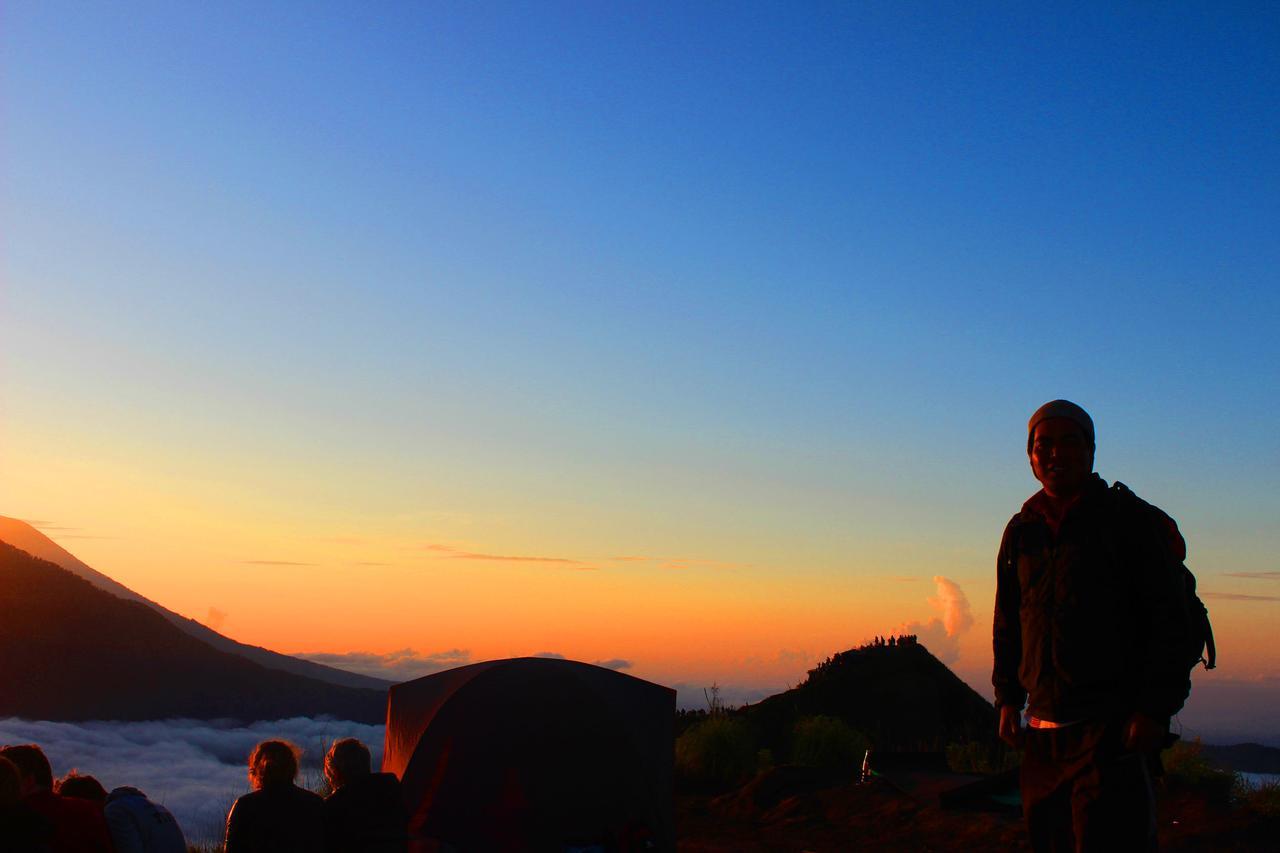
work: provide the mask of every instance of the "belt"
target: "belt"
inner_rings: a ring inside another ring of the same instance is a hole
[[[1040,719],[1028,714],[1026,720],[1028,727],[1035,729],[1058,729],[1073,726],[1083,721],[1079,720],[1067,722],[1058,722]]]

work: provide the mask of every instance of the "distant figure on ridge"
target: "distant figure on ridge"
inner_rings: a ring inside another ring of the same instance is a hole
[[[294,783],[298,770],[299,749],[289,742],[270,740],[258,744],[249,757],[248,774],[253,791],[237,799],[227,817],[225,853],[316,853],[325,849],[323,834],[323,801],[317,794],[298,787]]]
[[[117,853],[187,853],[187,844],[182,831],[172,814],[162,806],[149,800],[144,793],[134,787],[123,786],[113,789],[106,797],[105,816]]]
[[[1092,419],[1079,405],[1059,399],[1040,407],[1030,418],[1026,448],[1033,474],[1043,486],[1007,524],[999,551],[994,622],[994,684],[1001,739],[1026,749],[1021,767],[1022,802],[1034,850],[1154,850],[1156,845],[1151,772],[1167,734],[1170,717],[1181,708],[1189,692],[1189,672],[1196,658],[1186,652],[1195,635],[1191,613],[1194,586],[1182,564],[1186,547],[1172,520],[1118,483],[1111,487],[1094,472],[1095,434]],[[1020,721],[1026,703],[1027,729]]]
[[[334,791],[324,801],[324,818],[327,853],[404,853],[407,849],[407,833],[408,815],[399,780],[392,773],[371,773],[371,756],[368,747],[354,737],[335,741],[325,757],[324,774]]]
[[[0,756],[8,760],[18,771],[21,803],[47,820],[54,832],[47,849],[53,853],[113,853],[113,847],[100,807],[89,801],[61,796],[53,792],[52,770],[48,760],[38,745],[29,744],[0,747]]]

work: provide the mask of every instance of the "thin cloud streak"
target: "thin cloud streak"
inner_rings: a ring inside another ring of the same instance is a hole
[[[687,558],[668,558],[661,564],[661,568],[679,571],[702,568],[723,571],[735,571],[742,568],[747,568],[750,564],[743,564],[712,560]]]
[[[19,519],[33,527],[41,530],[70,531],[80,530],[84,528],[74,526],[66,526],[51,521],[24,519]]]
[[[527,562],[565,564],[577,564],[582,562],[571,558],[515,555],[503,555],[479,553],[460,552],[450,555],[450,559],[456,559],[501,562]]]
[[[1223,576],[1235,578],[1254,579],[1280,581],[1280,571],[1262,571],[1258,572],[1232,572],[1224,573]]]
[[[1205,591],[1198,594],[1203,597],[1212,599],[1240,601],[1280,601],[1280,596],[1258,595]]]
[[[556,557],[521,555],[505,555],[467,551],[444,545],[434,544],[427,544],[424,549],[447,554],[449,559],[454,559],[499,562],[526,562],[568,565],[580,565],[582,561],[564,557]]]
[[[73,539],[94,540],[116,540],[122,537],[76,533],[86,528],[75,526],[68,526],[45,520],[17,519],[46,534],[53,538],[61,540]]]
[[[450,559],[490,562],[537,563],[570,567],[583,571],[599,571],[600,567],[575,558],[532,555],[512,555],[470,551],[443,544],[429,543],[418,548],[439,553]],[[740,564],[714,560],[691,558],[671,558],[630,555],[606,558],[611,562],[634,563],[648,562],[658,564],[660,568],[677,571],[702,568],[730,571],[748,567],[748,564]]]

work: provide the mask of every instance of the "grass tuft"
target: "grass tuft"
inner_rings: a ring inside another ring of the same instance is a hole
[[[824,769],[853,768],[859,767],[869,745],[867,738],[852,728],[841,718],[830,716],[811,716],[800,719],[795,725],[793,735],[792,761],[796,764]]]
[[[729,785],[742,781],[755,773],[758,758],[755,737],[745,720],[716,714],[690,727],[677,739],[675,747],[675,762],[677,772],[689,781],[702,784]]]
[[[1280,817],[1280,782],[1272,781],[1241,791],[1239,795],[1243,807],[1260,815],[1268,817]]]
[[[1194,791],[1205,796],[1210,802],[1229,803],[1242,789],[1241,779],[1236,773],[1216,767],[1203,754],[1203,745],[1198,738],[1193,741],[1179,741],[1161,755],[1169,786]]]
[[[1020,753],[1001,742],[994,743],[970,741],[966,742],[948,744],[946,748],[946,758],[949,769],[958,773],[985,775],[994,775],[1018,766],[1021,761]]]

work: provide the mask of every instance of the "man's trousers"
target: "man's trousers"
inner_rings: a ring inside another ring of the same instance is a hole
[[[1147,756],[1123,749],[1125,719],[1104,721],[1084,721],[1057,729],[1027,729],[1021,776],[1022,804],[1034,851],[1154,851],[1156,847],[1154,795]]]

